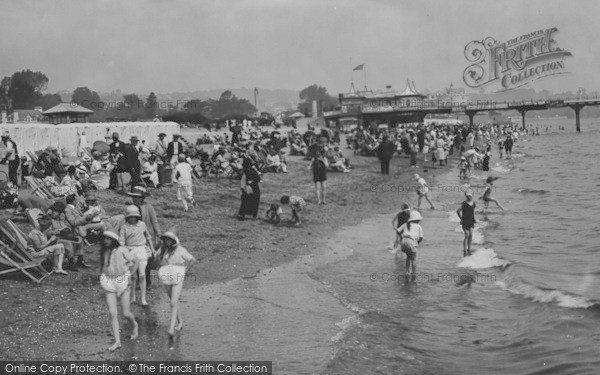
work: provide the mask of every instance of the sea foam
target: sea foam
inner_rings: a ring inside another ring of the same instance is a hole
[[[596,304],[594,301],[581,296],[570,294],[557,290],[546,290],[521,282],[514,282],[509,285],[503,281],[499,281],[495,283],[501,288],[511,293],[520,295],[537,302],[544,303],[555,303],[559,306],[569,308],[588,308]]]
[[[508,260],[500,258],[498,256],[493,249],[489,248],[482,248],[478,249],[470,256],[462,258],[456,267],[475,269],[484,269],[498,267],[505,267],[511,264]]]

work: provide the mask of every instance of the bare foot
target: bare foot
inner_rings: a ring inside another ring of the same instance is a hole
[[[181,331],[183,326],[183,324],[181,321],[175,328],[176,331]]]
[[[136,340],[138,337],[138,326],[137,322],[134,322],[134,326],[132,332],[131,338],[132,340]]]
[[[119,342],[117,342],[114,344],[109,348],[107,349],[111,352],[115,351],[115,350],[120,348],[121,347],[121,343]]]

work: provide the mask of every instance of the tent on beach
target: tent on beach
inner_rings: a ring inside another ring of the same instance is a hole
[[[165,133],[169,139],[172,135],[180,132],[180,125],[174,122],[108,122],[104,123],[74,123],[53,125],[41,123],[2,124],[1,128],[2,132],[8,131],[12,139],[17,145],[20,155],[24,155],[28,151],[35,151],[44,149],[48,146],[57,147],[65,157],[75,156],[79,141],[80,133],[85,132],[90,148],[95,141],[100,140],[104,141],[106,137],[110,137],[113,132],[118,132],[122,141],[128,142],[131,136],[136,136],[141,140],[145,140],[145,144],[149,145],[157,140],[159,133]]]

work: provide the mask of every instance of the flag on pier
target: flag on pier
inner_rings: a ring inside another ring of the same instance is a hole
[[[363,70],[364,66],[364,64],[361,64],[359,65],[353,69],[353,71],[362,70]]]

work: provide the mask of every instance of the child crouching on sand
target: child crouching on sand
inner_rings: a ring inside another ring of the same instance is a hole
[[[183,286],[183,281],[186,273],[191,267],[196,260],[181,244],[175,232],[172,228],[161,236],[162,242],[162,246],[160,250],[159,258],[161,266],[158,272],[160,281],[164,285],[170,300],[171,314],[170,326],[168,332],[171,345],[173,341],[175,330],[181,330],[183,325],[179,303],[179,299]]]
[[[292,212],[292,216],[291,223],[297,225],[301,224],[299,213],[303,210],[301,209],[307,205],[303,198],[296,196],[289,196],[285,195],[281,197],[280,202],[282,204],[290,206]]]
[[[100,283],[106,294],[106,299],[111,321],[111,326],[115,340],[115,342],[108,350],[113,351],[121,347],[117,300],[119,298],[123,314],[131,323],[133,328],[131,338],[134,341],[138,335],[138,325],[133,314],[130,309],[130,292],[129,281],[131,272],[135,269],[136,261],[133,255],[124,246],[120,246],[118,235],[111,231],[104,231],[101,247],[101,270]]]
[[[406,274],[407,276],[411,275],[411,267],[412,269],[412,274],[413,278],[416,277],[416,251],[423,238],[423,231],[419,223],[422,219],[421,214],[417,211],[412,211],[408,220],[408,222],[399,227],[397,231],[401,239],[401,251],[405,253],[407,257],[406,260]],[[396,252],[396,260],[400,256]]]
[[[266,213],[266,221],[272,224],[279,224],[281,219],[280,215],[284,212],[282,210],[278,203],[272,203]]]

